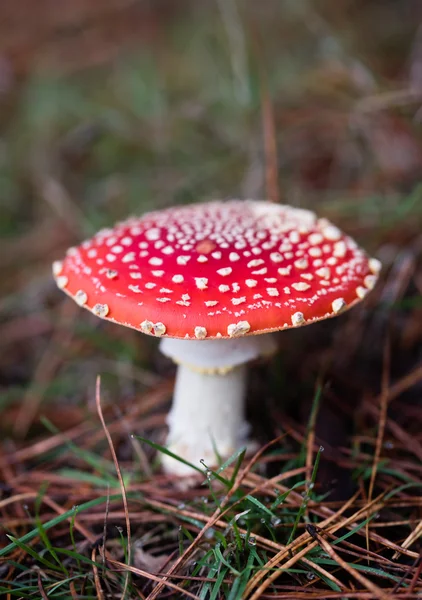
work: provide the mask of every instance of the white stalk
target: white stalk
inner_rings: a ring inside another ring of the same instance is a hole
[[[178,367],[172,408],[167,419],[169,429],[167,444],[169,450],[197,466],[201,467],[200,459],[210,466],[216,466],[216,450],[221,457],[227,458],[245,442],[249,428],[245,420],[246,364],[242,364],[223,374],[207,374],[182,365]],[[163,467],[168,472],[182,476],[195,474],[191,468],[163,453],[162,459]]]

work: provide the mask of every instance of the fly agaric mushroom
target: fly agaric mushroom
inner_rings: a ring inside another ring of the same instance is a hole
[[[78,303],[100,317],[162,339],[161,350],[178,364],[173,406],[168,417],[169,431],[167,445],[172,452],[195,464],[203,459],[210,464],[214,462],[216,450],[223,457],[231,454],[248,437],[244,409],[247,362],[275,348],[270,332],[305,325],[337,315],[362,300],[375,283],[381,266],[378,260],[369,258],[354,241],[325,219],[319,219],[310,211],[262,201],[239,201],[235,200],[177,207],[149,213],[117,224],[114,228],[101,230],[91,239],[68,251],[64,260],[52,266],[57,285]],[[180,475],[191,473],[190,468],[166,455],[163,459],[165,470]]]

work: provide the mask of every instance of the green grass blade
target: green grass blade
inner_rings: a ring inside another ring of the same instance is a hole
[[[19,547],[19,543],[25,544],[38,536],[39,532],[37,527],[20,538],[13,538],[12,542],[0,550],[0,558],[5,556],[14,550]],[[46,531],[72,517],[75,509],[73,508],[43,524],[44,530]],[[104,497],[97,498],[82,504],[78,506],[78,511],[81,512],[107,502],[107,497],[103,496]],[[122,498],[121,494],[116,494],[109,497],[110,501],[119,500]],[[133,497],[132,493],[129,497]]]
[[[203,469],[193,464],[174,453],[167,448],[156,443],[148,439],[141,436],[135,435],[133,433],[132,437],[141,441],[147,444],[154,449],[161,453],[165,454],[170,457],[190,467],[194,470],[202,474],[203,474]]]
[[[42,564],[46,567],[55,571],[58,569],[57,564],[53,563],[42,556],[31,547],[20,540],[9,534],[5,535],[19,548],[23,550],[38,562]]]

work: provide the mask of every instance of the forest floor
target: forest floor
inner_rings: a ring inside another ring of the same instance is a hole
[[[107,9],[79,0],[72,11],[49,11],[38,40],[30,27],[14,37],[5,24],[19,26],[13,3],[7,3],[0,63],[0,595],[25,599],[192,598],[204,600],[415,599],[422,595],[422,43],[416,2],[335,1],[235,2],[180,2],[179,10],[160,0],[159,9],[134,14],[136,3],[106,1]],[[69,247],[119,219],[154,208],[215,198],[263,198],[274,185],[264,165],[275,158],[280,201],[311,209],[335,222],[384,264],[378,285],[360,306],[335,319],[276,335],[280,351],[269,361],[250,365],[247,414],[260,449],[253,458],[237,454],[215,471],[206,470],[188,490],[160,470],[159,452],[164,439],[176,368],[159,353],[154,339],[100,320],[77,307],[55,287],[50,266]],[[271,111],[274,131],[263,126],[263,106]]]

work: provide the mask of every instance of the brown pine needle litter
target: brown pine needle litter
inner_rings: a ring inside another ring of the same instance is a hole
[[[20,3],[0,3],[0,500],[0,599],[155,600],[190,598],[198,600],[416,600],[422,596],[422,122],[420,83],[421,35],[417,3],[341,0],[260,2],[122,2],[115,0],[67,2],[66,10],[52,11],[49,0],[39,0],[22,21]],[[277,355],[249,365],[248,416],[257,450],[252,456],[240,450],[218,467],[206,464],[186,483],[163,473],[160,467],[176,368],[157,351],[156,340],[96,319],[61,296],[51,280],[50,265],[70,246],[130,215],[176,204],[231,197],[272,199],[312,210],[337,224],[384,264],[379,283],[361,305],[335,319],[279,334]]]

